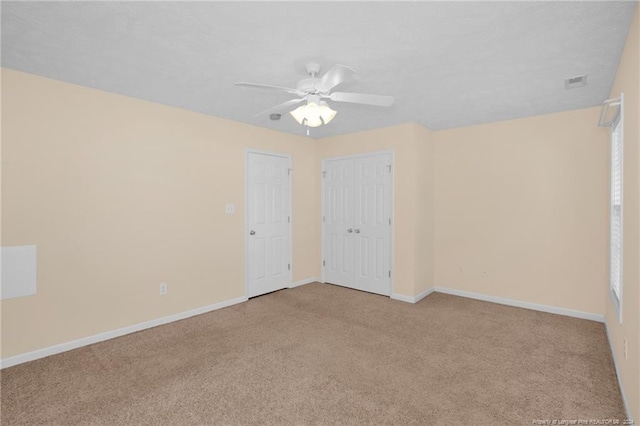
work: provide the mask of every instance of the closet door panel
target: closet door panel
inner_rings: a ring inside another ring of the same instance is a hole
[[[324,171],[325,187],[324,211],[325,247],[325,281],[330,283],[353,287],[354,276],[353,217],[353,160],[335,160],[326,162]]]
[[[354,161],[354,191],[355,195],[354,216],[355,261],[354,268],[355,275],[354,288],[379,294],[390,295],[390,289],[391,197],[391,157],[387,154],[359,158]]]

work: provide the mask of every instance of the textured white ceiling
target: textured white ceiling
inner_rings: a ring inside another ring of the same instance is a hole
[[[235,81],[246,81],[291,87],[305,75],[304,64],[311,60],[321,63],[325,71],[335,63],[349,65],[357,71],[356,79],[338,87],[342,90],[395,96],[396,104],[390,109],[334,103],[338,115],[329,125],[311,130],[311,137],[321,137],[415,121],[433,130],[437,130],[599,105],[609,94],[637,2],[346,2],[2,2],[2,66],[9,68],[295,134],[306,132],[287,113],[276,123],[266,117],[254,118],[253,114],[290,99],[290,95],[233,87]],[[564,90],[564,79],[588,73],[588,85],[583,88]]]

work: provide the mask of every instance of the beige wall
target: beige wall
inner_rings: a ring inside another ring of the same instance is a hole
[[[1,195],[2,193],[2,175],[1,171],[2,167],[4,161],[2,157],[2,137],[1,139],[2,131],[2,97],[2,84],[0,84],[0,245],[1,247],[2,235],[2,208],[3,200]],[[0,301],[0,359],[2,359],[2,352],[3,348],[2,337],[2,330],[3,324],[2,319],[3,315],[2,310],[2,304]],[[0,82],[1,82],[4,69],[0,66]],[[1,266],[1,260],[0,262],[0,268]]]
[[[422,223],[422,215],[430,212],[420,212],[419,209],[432,207],[431,201],[427,200],[423,188],[418,180],[422,178],[428,179],[433,167],[433,159],[428,157],[422,160],[418,156],[424,154],[428,154],[433,150],[432,132],[416,124],[411,123],[386,128],[320,139],[316,143],[316,151],[318,164],[326,158],[387,150],[393,150],[394,154],[394,247],[393,292],[405,296],[413,296],[418,293],[417,288],[427,288],[427,281],[432,271],[427,270],[432,261],[425,262],[425,258],[430,255],[431,242],[416,247],[416,234],[420,215],[420,234],[428,236],[432,229],[427,217]],[[417,279],[422,280],[418,284]]]
[[[238,297],[244,296],[244,148],[251,147],[293,155],[293,281],[319,275],[319,200],[309,188],[314,186],[319,172],[312,140],[168,107],[5,69],[2,74],[2,246],[36,244],[38,249],[38,294],[33,296],[2,301],[2,358]],[[168,296],[159,297],[159,282],[168,282]],[[235,203],[236,214],[225,215],[225,203]]]
[[[606,320],[623,387],[632,416],[636,422],[640,421],[640,317],[639,313],[640,303],[640,127],[640,23],[640,7],[636,7],[635,15],[610,97],[616,97],[624,92],[624,171],[623,190],[624,194],[623,205],[623,322],[619,323],[617,312],[610,301],[608,291],[603,292],[606,303]],[[624,357],[624,338],[628,339],[628,358]]]
[[[599,108],[593,108],[435,132],[435,281],[437,286],[602,315],[605,310],[603,294],[607,278],[608,208],[608,150],[606,130],[597,127]]]
[[[414,271],[415,275],[413,295],[417,295],[435,285],[434,278],[434,189],[434,132],[420,126],[415,126],[416,151],[414,157],[416,171],[417,185],[415,190],[416,196],[416,211],[414,239],[415,248]]]

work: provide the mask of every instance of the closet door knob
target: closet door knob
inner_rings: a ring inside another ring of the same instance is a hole
[[[354,229],[351,228],[347,229],[348,234],[349,233],[352,233],[354,231],[352,230]]]
[[[360,233],[360,229],[355,229],[355,233]]]
[[[251,235],[255,235],[256,232],[254,230],[250,230],[249,234]]]

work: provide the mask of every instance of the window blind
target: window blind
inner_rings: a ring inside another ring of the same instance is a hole
[[[619,308],[622,292],[622,231],[623,223],[622,210],[623,148],[622,119],[621,114],[619,120],[613,125],[611,135],[611,203],[610,256],[610,287]]]

